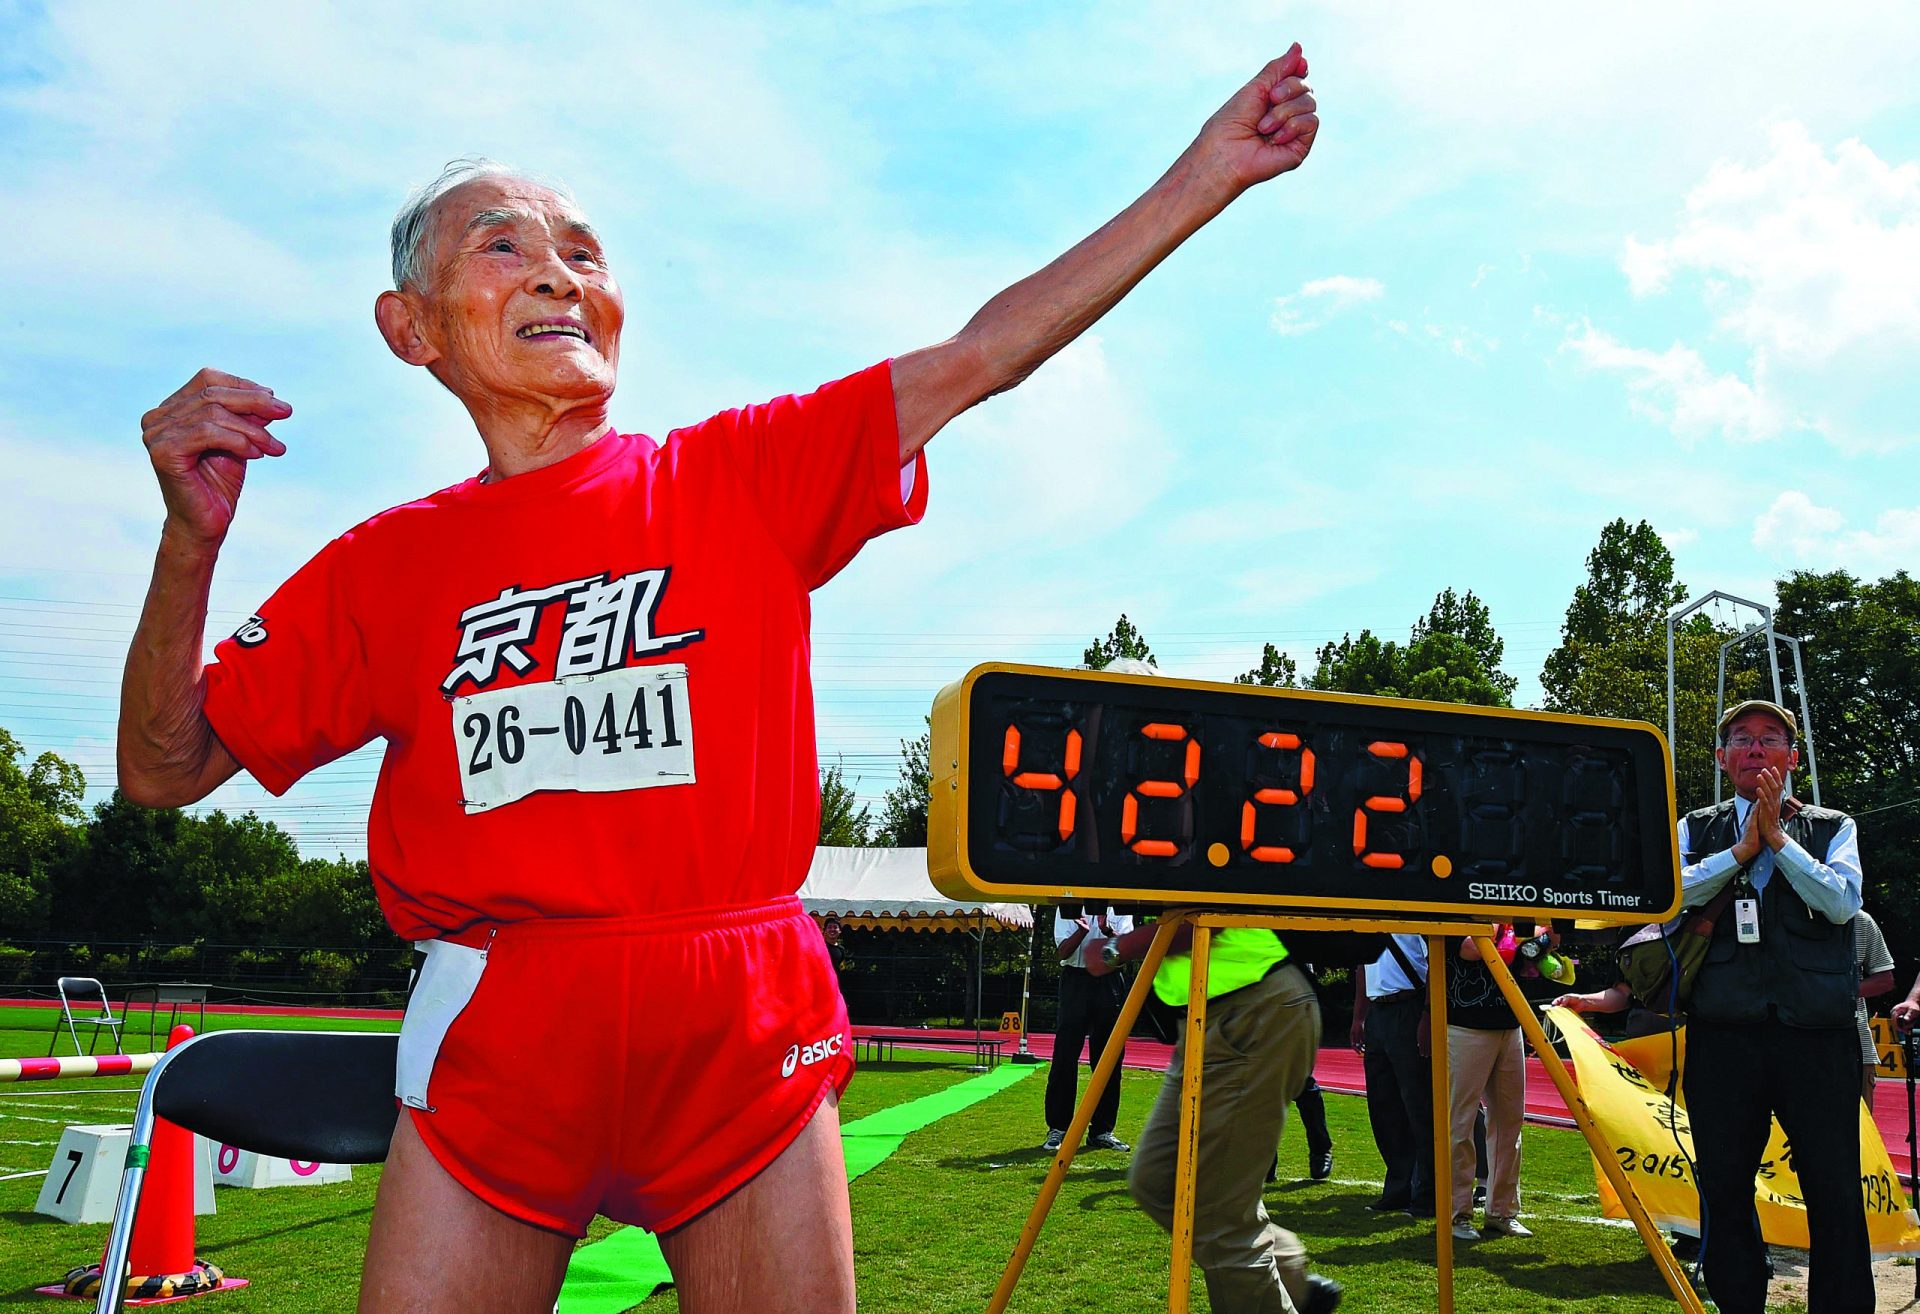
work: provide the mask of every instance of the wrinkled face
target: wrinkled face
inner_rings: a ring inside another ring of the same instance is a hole
[[[536,184],[512,177],[487,177],[462,184],[436,203],[430,230],[427,286],[420,290],[424,313],[422,329],[440,355],[432,369],[457,395],[548,400],[604,400],[614,389],[625,301],[607,267],[599,240],[578,210],[558,194]]]
[[[1791,731],[1775,715],[1757,709],[1738,718],[1728,727],[1727,742],[1716,751],[1716,757],[1739,796],[1751,798],[1758,788],[1761,770],[1771,767],[1786,780],[1799,762]]]

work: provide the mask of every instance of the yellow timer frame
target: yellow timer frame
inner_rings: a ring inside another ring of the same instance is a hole
[[[1559,918],[1594,927],[1671,918],[1681,902],[1672,767],[1663,733],[1644,722],[990,662],[943,689],[934,701],[930,748],[929,869],[945,895],[1023,901],[1238,906],[1335,914],[1427,913],[1472,918]]]

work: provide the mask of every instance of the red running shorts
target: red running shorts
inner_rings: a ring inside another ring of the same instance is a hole
[[[661,1233],[681,1226],[757,1175],[794,1140],[829,1093],[843,1093],[854,1067],[846,1010],[820,932],[790,896],[766,904],[642,918],[541,920],[472,929],[431,945],[403,1023],[398,1094],[432,1155],[450,1174],[487,1203],[522,1221],[581,1237],[595,1213]]]

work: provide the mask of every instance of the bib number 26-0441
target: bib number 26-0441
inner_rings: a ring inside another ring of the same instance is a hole
[[[506,804],[541,790],[613,792],[695,782],[687,667],[679,664],[634,667],[458,697],[451,702],[464,809],[470,814]]]

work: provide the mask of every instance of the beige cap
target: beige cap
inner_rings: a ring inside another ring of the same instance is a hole
[[[1723,714],[1717,725],[1717,739],[1723,743],[1727,737],[1730,725],[1737,719],[1752,712],[1765,712],[1780,720],[1795,738],[1799,732],[1797,721],[1793,714],[1779,704],[1763,699],[1748,699],[1737,704]]]

